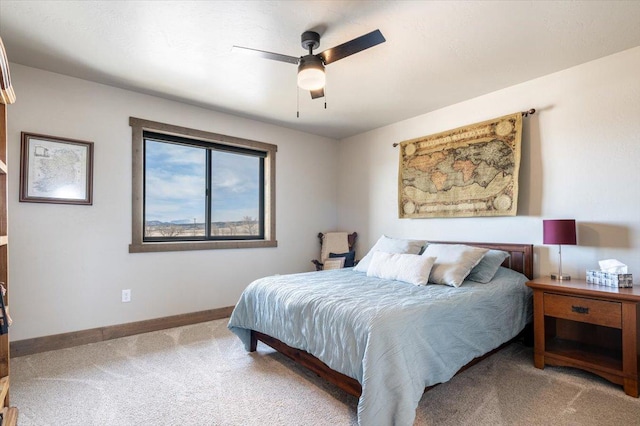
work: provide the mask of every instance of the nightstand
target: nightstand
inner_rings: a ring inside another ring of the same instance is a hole
[[[534,366],[541,369],[546,365],[575,367],[594,373],[614,383],[622,385],[626,394],[635,397],[639,397],[640,345],[640,287],[624,288],[615,288],[588,284],[582,280],[558,281],[549,278],[539,278],[526,283],[534,292]]]

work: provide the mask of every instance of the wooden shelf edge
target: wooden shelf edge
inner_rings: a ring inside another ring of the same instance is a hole
[[[587,371],[605,378],[610,381],[617,384],[623,384],[624,373],[622,369],[612,364],[606,365],[581,358],[577,358],[556,352],[545,352],[544,357],[544,361],[546,365],[561,366],[577,368]]]
[[[551,340],[546,343],[544,357],[552,357],[583,366],[597,369],[614,374],[622,374],[623,369],[622,352],[598,347],[591,345],[587,345],[565,340]]]
[[[9,390],[9,378],[10,377],[7,376],[0,378],[0,402],[3,406],[7,394]]]
[[[544,357],[552,357],[558,359],[565,359],[570,362],[573,361],[582,365],[596,368],[598,369],[620,374],[623,372],[621,359],[598,356],[591,353],[586,353],[578,356],[574,353],[561,350],[550,349],[544,352]]]
[[[1,426],[12,426],[17,425],[18,409],[15,407],[5,407],[2,412],[3,414],[3,420]]]

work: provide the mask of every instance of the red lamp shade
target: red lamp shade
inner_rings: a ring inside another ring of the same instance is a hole
[[[557,220],[543,220],[543,244],[576,245],[576,229],[575,220],[571,219],[561,219]]]

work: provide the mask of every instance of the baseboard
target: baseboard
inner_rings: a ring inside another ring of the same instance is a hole
[[[10,357],[18,357],[48,351],[67,348],[80,345],[108,340],[132,335],[155,331],[203,322],[225,318],[230,316],[234,306],[221,308],[160,318],[97,328],[53,335],[15,341],[10,342]]]

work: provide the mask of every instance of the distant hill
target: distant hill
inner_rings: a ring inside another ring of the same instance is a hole
[[[185,219],[181,220],[176,220],[169,222],[158,221],[156,220],[146,222],[146,226],[161,226],[176,225],[183,226],[188,225],[193,226],[193,222]],[[223,221],[213,222],[212,225],[220,227],[228,226],[229,224],[236,225],[241,225],[246,224],[246,221],[240,220],[241,221],[225,222]],[[196,223],[196,225],[205,225],[202,223]],[[255,223],[257,221],[251,221],[251,223]]]

